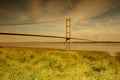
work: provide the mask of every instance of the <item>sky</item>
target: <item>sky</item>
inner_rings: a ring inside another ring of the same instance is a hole
[[[66,27],[65,20],[67,18],[71,18],[71,21],[72,37],[78,38],[82,38],[87,39],[101,41],[120,41],[120,15],[120,0],[0,0],[0,32],[5,32],[20,33],[35,34],[46,35],[61,36],[65,36],[65,31]],[[43,42],[50,41],[48,42],[55,41],[66,41],[62,39],[43,38],[16,36],[10,36],[0,35],[0,42],[16,42],[35,41],[39,41]],[[25,23],[41,23],[39,24],[21,25],[2,25],[5,24],[23,24]],[[46,23],[42,23],[40,22],[48,22]]]

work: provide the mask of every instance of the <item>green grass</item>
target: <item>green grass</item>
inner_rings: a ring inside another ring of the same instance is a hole
[[[46,49],[32,48],[24,48],[6,47],[0,47],[0,80],[120,80],[120,63],[119,59],[120,57],[113,57],[108,54],[110,53],[99,51],[73,51],[55,50]]]

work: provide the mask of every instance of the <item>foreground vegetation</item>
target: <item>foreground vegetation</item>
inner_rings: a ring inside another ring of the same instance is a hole
[[[120,80],[120,57],[114,57],[110,56],[107,52],[95,51],[73,51],[55,50],[46,49],[28,48],[23,48],[5,47],[0,47],[0,80]]]

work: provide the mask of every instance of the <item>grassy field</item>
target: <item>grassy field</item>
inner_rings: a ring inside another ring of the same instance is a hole
[[[110,56],[109,53],[100,51],[73,51],[55,50],[46,49],[32,48],[23,48],[5,47],[0,47],[0,80],[120,80],[120,57],[120,53],[118,53],[119,56],[115,57]]]

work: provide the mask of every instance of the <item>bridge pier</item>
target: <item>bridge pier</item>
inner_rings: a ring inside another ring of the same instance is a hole
[[[71,19],[70,18],[66,18],[66,50],[71,50],[71,42],[72,44],[71,39]]]

